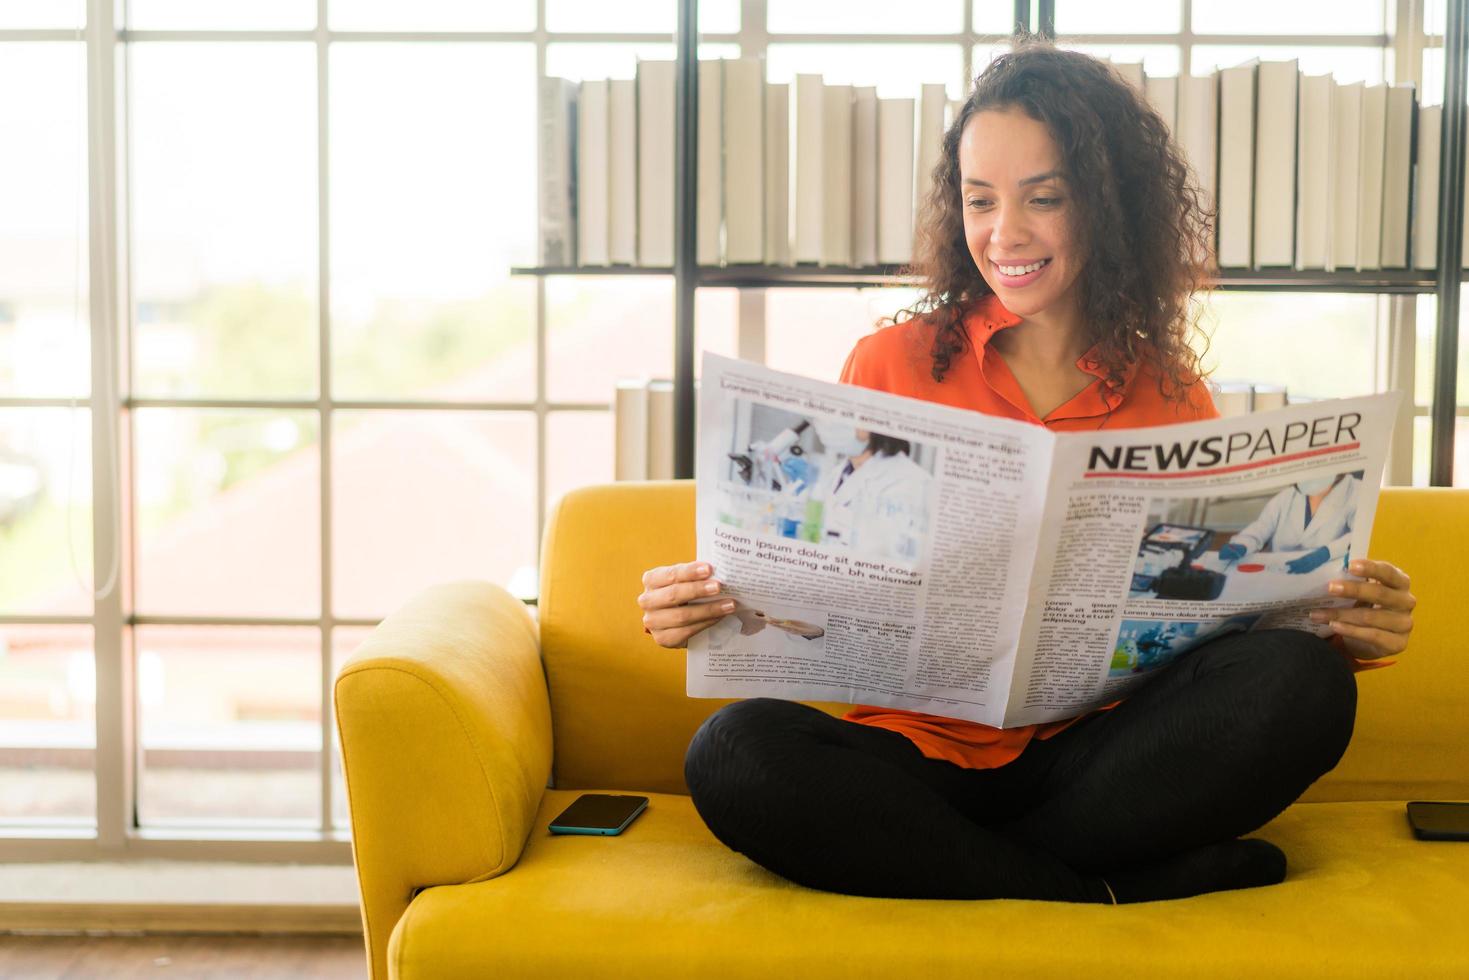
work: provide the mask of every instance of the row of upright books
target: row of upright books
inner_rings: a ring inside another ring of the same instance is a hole
[[[1172,130],[1210,202],[1217,204],[1216,255],[1220,268],[1327,270],[1431,269],[1436,266],[1441,106],[1419,106],[1412,84],[1339,83],[1330,75],[1307,75],[1296,62],[1252,60],[1202,76],[1147,77],[1139,64],[1113,66],[1143,93]]]
[[[912,257],[915,200],[935,162],[952,106],[942,84],[922,85],[919,98],[877,98],[875,87],[825,84],[820,75],[798,74],[792,83],[767,83],[762,58],[700,61],[699,67],[696,259],[699,265],[812,263],[859,267],[907,263]],[[540,262],[544,266],[673,265],[675,62],[639,61],[635,80],[544,80],[541,99]]]
[[[1436,265],[1441,106],[1419,106],[1412,84],[1338,83],[1331,75],[1306,75],[1295,61],[1253,60],[1200,76],[1146,76],[1140,63],[1113,66],[1146,97],[1170,129],[1217,216],[1215,253],[1221,269],[1362,270],[1432,268]],[[957,104],[949,102],[943,85],[922,85],[918,98],[878,98],[874,87],[826,84],[820,75],[797,74],[792,84],[767,82],[762,58],[699,61],[696,260],[699,265],[741,264],[854,266],[900,265],[912,259],[914,217]],[[542,80],[540,132],[540,265],[562,267],[671,266],[674,260],[675,62],[639,61],[635,80]]]

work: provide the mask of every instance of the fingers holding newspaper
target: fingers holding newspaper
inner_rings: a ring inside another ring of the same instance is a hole
[[[1416,605],[1416,597],[1411,593],[1409,576],[1390,562],[1356,558],[1350,563],[1349,570],[1367,581],[1333,580],[1327,587],[1332,595],[1356,599],[1356,606],[1316,610],[1311,613],[1312,621],[1329,624],[1345,649],[1359,659],[1375,659],[1400,653],[1406,648],[1413,626],[1411,613]]]
[[[713,577],[713,568],[706,562],[688,562],[649,569],[642,577],[643,590],[636,601],[643,610],[642,622],[645,630],[660,645],[667,648],[684,648],[689,638],[709,627],[734,610],[736,604],[732,599],[710,600],[719,594],[722,584]]]

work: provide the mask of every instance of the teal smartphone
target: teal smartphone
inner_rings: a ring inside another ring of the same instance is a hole
[[[649,800],[647,796],[619,795],[587,793],[582,795],[549,824],[550,831],[555,834],[618,835],[647,807]]]

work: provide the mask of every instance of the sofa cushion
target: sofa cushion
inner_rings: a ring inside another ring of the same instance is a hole
[[[556,836],[544,828],[579,793],[548,791],[520,862],[503,876],[472,884],[435,887],[418,894],[393,932],[389,953],[391,976],[411,980],[490,976],[539,977],[832,977],[1117,976],[1469,976],[1469,843],[1418,842],[1410,835],[1402,802],[1298,803],[1256,835],[1279,844],[1289,856],[1289,879],[1278,886],[1121,907],[1011,900],[969,901],[873,899],[821,892],[789,883],[722,845],[708,832],[686,795],[650,794],[650,807],[619,837]]]

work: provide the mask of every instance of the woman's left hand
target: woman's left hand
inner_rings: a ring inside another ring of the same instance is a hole
[[[1375,659],[1400,653],[1406,648],[1413,626],[1411,613],[1416,605],[1416,599],[1409,590],[1409,576],[1391,563],[1366,559],[1355,559],[1350,562],[1349,571],[1367,581],[1333,580],[1327,585],[1330,595],[1357,599],[1356,606],[1313,610],[1310,615],[1315,623],[1328,623],[1346,651],[1360,659]]]

